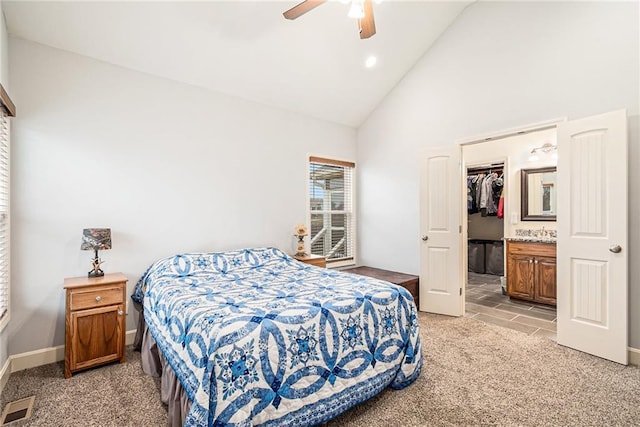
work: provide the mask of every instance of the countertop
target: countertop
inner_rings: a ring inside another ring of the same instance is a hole
[[[547,243],[556,243],[556,238],[548,237],[521,236],[516,236],[514,237],[504,237],[503,239],[506,241],[517,241],[526,242]]]

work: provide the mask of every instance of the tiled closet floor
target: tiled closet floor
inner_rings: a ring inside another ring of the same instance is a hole
[[[544,336],[556,341],[556,311],[555,307],[514,299],[502,294],[499,276],[468,272],[468,281],[466,291],[466,311],[465,316],[488,323],[524,332],[530,335]]]

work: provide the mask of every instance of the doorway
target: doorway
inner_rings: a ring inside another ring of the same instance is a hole
[[[506,290],[506,238],[516,235],[516,230],[556,230],[556,222],[540,221],[523,221],[520,212],[520,185],[518,173],[520,169],[556,166],[556,156],[551,155],[534,157],[529,155],[535,149],[546,144],[556,146],[556,127],[462,145],[462,162],[465,166],[467,202],[462,221],[467,225],[461,241],[466,244],[467,264],[465,286],[465,316],[470,318],[533,335],[556,339],[556,307],[508,296]]]
[[[523,277],[513,283],[526,286],[513,288],[509,278],[508,293],[537,289],[539,299],[547,297],[551,279],[553,279],[557,300],[557,343],[623,364],[628,362],[628,162],[628,131],[626,109],[611,112],[569,121],[555,121],[503,132],[500,138],[480,137],[450,145],[428,148],[424,150],[420,175],[420,307],[421,311],[454,316],[464,315],[465,301],[464,290],[467,279],[467,210],[466,183],[462,174],[466,169],[465,163],[482,162],[496,157],[494,146],[487,148],[488,142],[504,144],[514,136],[517,142],[510,141],[504,149],[514,149],[528,134],[538,138],[545,128],[557,142],[557,222],[546,223],[544,227],[555,227],[552,234],[557,237],[559,253],[554,249],[553,260],[547,251],[529,247],[525,257],[508,256],[507,270]],[[525,169],[538,160],[531,158],[534,150],[521,147],[508,156],[504,166],[508,174],[504,205],[505,231],[510,247],[514,237],[549,235],[550,229],[531,230],[535,216],[528,209],[522,219],[518,170],[526,177]],[[518,226],[523,219],[531,220],[527,231],[534,234],[518,234]],[[474,150],[481,150],[477,159],[469,154]],[[545,197],[543,189],[532,193]],[[540,214],[544,215],[548,209],[542,208]],[[538,205],[545,206],[544,200]]]

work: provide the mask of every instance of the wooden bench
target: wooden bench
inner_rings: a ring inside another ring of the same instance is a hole
[[[385,270],[377,268],[365,266],[353,267],[341,270],[345,272],[366,276],[381,280],[387,281],[405,288],[412,294],[417,308],[418,307],[419,301],[419,277],[414,275]]]

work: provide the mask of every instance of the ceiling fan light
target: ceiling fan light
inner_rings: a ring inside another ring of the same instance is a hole
[[[377,61],[377,58],[374,56],[372,55],[368,57],[365,62],[365,67],[367,68],[371,68],[376,65]]]
[[[352,0],[351,5],[348,13],[348,17],[351,18],[356,19],[360,19],[364,18],[364,0]]]

